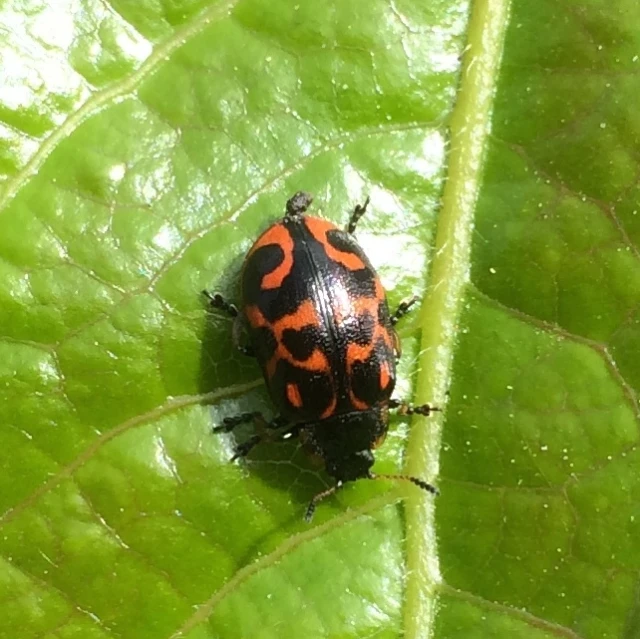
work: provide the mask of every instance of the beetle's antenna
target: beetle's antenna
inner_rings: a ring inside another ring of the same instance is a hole
[[[315,495],[309,504],[304,518],[306,522],[310,522],[313,517],[315,511],[318,503],[327,497],[335,493],[343,486],[343,482],[338,481],[334,486]]]
[[[387,479],[410,482],[422,489],[434,495],[439,495],[439,492],[437,488],[431,484],[419,478],[413,476],[398,474],[378,474],[370,473],[368,476],[369,479]]]

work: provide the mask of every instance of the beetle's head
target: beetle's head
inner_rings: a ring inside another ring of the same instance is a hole
[[[378,408],[339,415],[317,422],[310,434],[310,449],[322,458],[328,474],[339,482],[346,482],[368,477],[374,462],[373,450],[382,440],[387,429],[386,413]]]
[[[342,415],[317,423],[309,436],[308,442],[323,459],[327,473],[336,480],[336,484],[315,496],[308,507],[305,519],[310,521],[318,503],[341,488],[345,483],[363,478],[372,479],[391,479],[409,482],[432,494],[437,494],[437,489],[422,479],[406,475],[396,475],[376,474],[371,471],[374,461],[373,449],[382,442],[387,430],[388,413],[385,407]]]
[[[353,481],[362,478],[368,477],[370,470],[374,463],[374,457],[370,449],[364,449],[344,456],[330,458],[325,460],[326,468],[327,473],[339,482]]]

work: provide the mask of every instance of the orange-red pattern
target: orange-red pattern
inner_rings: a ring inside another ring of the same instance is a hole
[[[375,320],[373,334],[368,344],[362,345],[355,343],[347,344],[346,363],[348,376],[352,377],[354,365],[359,362],[364,363],[371,357],[377,344],[382,340],[395,353],[397,339],[394,331],[389,329]],[[385,300],[385,293],[380,280],[376,276],[376,294],[375,298],[363,297],[351,298],[351,313],[358,316],[368,313],[377,320],[379,304]],[[388,363],[384,361],[381,365],[379,382],[381,390],[386,390],[390,380],[390,372]],[[370,407],[367,403],[357,398],[351,389],[348,394],[355,409],[364,410]],[[338,322],[344,318],[337,318]]]
[[[338,229],[335,225],[328,221],[312,217],[306,217],[305,223],[309,231],[316,240],[321,243],[328,257],[332,260],[341,264],[350,270],[360,270],[366,268],[366,266],[359,256],[349,252],[341,251],[330,244],[327,235],[329,231]]]
[[[321,334],[323,330],[317,310],[312,300],[304,300],[295,311],[272,322],[268,322],[257,305],[249,306],[244,310],[252,329],[269,328],[276,339],[276,349],[265,365],[267,376],[273,378],[279,360],[284,360],[295,366],[311,372],[322,373],[332,377],[331,364],[319,344],[307,359],[301,360],[286,348],[283,338],[285,330],[300,331],[308,327],[316,327]],[[381,340],[393,353],[399,350],[399,342],[395,331],[386,327],[378,321],[379,306],[385,301],[385,292],[380,280],[375,277],[375,297],[354,297],[348,294],[334,304],[332,310],[338,327],[342,322],[369,314],[373,319],[373,333],[369,342],[364,345],[352,342],[346,346],[345,361],[347,377],[352,379],[356,364],[368,362]],[[277,245],[284,253],[283,261],[273,270],[262,277],[261,289],[277,289],[293,267],[294,242],[289,232],[283,224],[276,224],[268,229],[256,242],[248,254],[248,259],[259,247]],[[315,239],[322,244],[329,259],[339,263],[351,270],[367,268],[358,255],[338,250],[329,243],[327,233],[338,228],[331,223],[317,218],[305,218],[305,224]],[[285,388],[286,398],[290,405],[296,408],[303,408],[303,399],[298,384],[288,383]],[[391,380],[391,370],[388,362],[381,361],[378,382],[382,392],[387,389]],[[370,404],[356,396],[353,390],[349,389],[349,398],[354,410],[366,410],[370,408]],[[335,391],[330,404],[320,415],[320,419],[332,416],[337,404]]]
[[[285,346],[283,340],[284,331],[288,329],[299,331],[309,326],[318,327],[319,323],[317,313],[312,301],[306,300],[292,313],[284,316],[272,323],[268,322],[257,306],[248,306],[245,311],[250,325],[255,329],[266,327],[272,331],[277,343],[277,347],[273,355],[266,364],[267,374],[270,379],[275,372],[278,360],[282,359],[294,365],[309,371],[330,373],[330,367],[327,358],[319,348],[315,349],[307,359],[299,361]]]
[[[337,404],[337,399],[334,391],[331,402],[328,407],[320,416],[320,419],[324,419],[331,416],[334,412],[336,408]]]
[[[263,276],[261,283],[261,289],[276,289],[280,287],[286,276],[290,273],[293,266],[293,258],[294,242],[288,230],[281,224],[275,224],[266,231],[254,244],[247,255],[246,260],[258,249],[265,246],[274,245],[278,246],[285,253],[282,262],[271,272]]]
[[[289,403],[293,406],[300,409],[303,405],[302,399],[298,385],[294,383],[288,383],[286,387],[286,392]]]
[[[325,354],[318,348],[314,349],[310,356],[303,360],[297,359],[286,347],[283,340],[283,335],[286,330],[300,331],[309,326],[319,327],[319,321],[317,313],[312,301],[306,300],[292,313],[284,316],[272,323],[268,322],[257,306],[248,306],[245,311],[250,325],[255,329],[266,327],[272,331],[275,337],[277,345],[275,352],[265,365],[268,378],[273,378],[279,360],[284,360],[295,366],[311,372],[324,373],[331,377],[331,367]],[[303,400],[298,386],[294,383],[289,383],[286,387],[287,399],[293,407],[300,409],[303,405]],[[324,419],[332,415],[337,405],[337,399],[334,392],[328,407],[324,410],[318,419]]]
[[[381,390],[385,390],[389,384],[390,378],[390,372],[389,365],[387,361],[383,361],[380,368],[380,379],[379,381]]]

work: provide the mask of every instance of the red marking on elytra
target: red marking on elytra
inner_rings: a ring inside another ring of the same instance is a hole
[[[294,383],[287,383],[286,390],[287,398],[290,404],[296,408],[301,408],[303,404],[302,398],[300,392],[298,385]]]
[[[257,306],[248,306],[245,311],[249,323],[255,329],[266,327],[273,331],[277,344],[277,349],[266,365],[268,377],[273,377],[279,359],[283,359],[296,366],[314,372],[330,372],[329,362],[320,348],[316,348],[306,360],[298,360],[285,346],[283,340],[284,331],[288,329],[299,331],[308,326],[318,326],[318,317],[312,301],[306,299],[293,313],[283,316],[272,323],[268,322]]]
[[[384,301],[386,298],[386,294],[383,286],[379,278],[376,275],[375,280],[375,294],[376,298],[380,301]]]
[[[353,343],[348,344],[345,358],[348,377],[352,378],[354,366],[358,363],[364,363],[371,357],[377,344],[381,341],[393,352],[397,352],[398,344],[398,339],[395,331],[384,326],[378,320],[378,311],[380,304],[385,303],[386,295],[380,280],[376,276],[375,285],[375,297],[351,297],[348,309],[340,306],[334,309],[337,322],[349,321],[349,318],[360,317],[366,313],[374,318],[373,333],[369,342],[364,345]],[[391,378],[391,371],[388,362],[382,361],[380,365],[379,378],[380,389],[384,391],[388,388]],[[349,394],[350,400],[354,408],[358,410],[366,410],[370,406],[355,395],[351,388]]]
[[[365,345],[350,343],[347,347],[346,363],[348,376],[352,378],[354,365],[359,362],[366,362],[372,355],[377,341],[375,331],[373,340]],[[360,410],[365,410],[371,406],[357,397],[350,388],[349,395],[351,402],[355,409]],[[383,361],[382,366],[386,366],[387,384],[389,380],[389,372],[387,363]],[[380,335],[388,335],[385,329]],[[386,388],[386,384],[380,388],[382,389]],[[382,376],[382,368],[379,376]]]
[[[305,217],[305,223],[309,231],[316,240],[321,243],[329,259],[341,264],[351,270],[359,270],[367,268],[361,258],[354,254],[349,252],[339,250],[329,243],[327,235],[330,230],[340,230],[333,224],[323,219],[312,217]]]
[[[360,410],[362,411],[366,410],[370,408],[369,404],[359,399],[354,393],[352,389],[349,389],[349,398],[352,405],[356,410]]]
[[[261,283],[261,289],[275,289],[281,286],[284,279],[290,273],[293,266],[293,258],[294,242],[288,230],[280,223],[273,225],[262,234],[254,244],[247,255],[247,260],[258,249],[265,246],[276,245],[280,247],[284,253],[282,262],[273,270],[269,273],[263,276]]]
[[[271,323],[267,321],[263,314],[257,306],[248,306],[245,310],[248,321],[253,328],[267,327],[273,332],[277,345],[275,352],[266,364],[267,377],[272,378],[275,373],[278,361],[282,359],[297,367],[312,372],[331,374],[330,364],[325,354],[318,348],[314,349],[310,356],[303,360],[297,359],[286,347],[283,340],[285,330],[294,330],[299,331],[310,326],[318,327],[319,323],[318,315],[312,300],[304,300],[293,313],[284,316]],[[287,398],[290,404],[296,408],[300,408],[304,405],[299,387],[294,383],[288,383],[286,389]],[[320,420],[328,417],[335,411],[337,400],[334,392],[330,404],[320,416]]]
[[[325,410],[322,414],[321,414],[319,419],[324,419],[332,415],[335,410],[337,403],[337,399],[334,392],[330,405]]]
[[[384,361],[381,365],[380,370],[380,379],[379,381],[381,389],[386,389],[390,381],[390,371],[388,362]]]

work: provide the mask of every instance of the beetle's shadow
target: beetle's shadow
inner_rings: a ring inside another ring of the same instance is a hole
[[[246,362],[241,362],[240,354],[233,347],[231,334],[233,323],[231,318],[224,312],[211,308],[209,300],[203,291],[198,291],[201,305],[205,312],[205,319],[201,342],[198,388],[200,394],[210,393],[221,386],[221,366],[225,371],[224,378],[231,384],[241,383],[248,380]],[[213,286],[206,287],[209,293],[220,293],[229,301],[235,303],[239,295],[238,276],[240,272],[241,258],[236,258],[220,277],[216,277]],[[231,370],[227,370],[230,364],[235,364]]]
[[[247,458],[234,463],[243,464],[252,475],[259,478],[265,483],[283,491],[298,511],[295,524],[300,522],[311,497],[329,486],[322,473],[301,449],[298,440],[294,439],[282,442],[264,442],[252,449]],[[222,311],[211,308],[207,297],[201,292],[201,302],[206,314],[201,343],[200,364],[198,386],[202,395],[222,387],[258,382],[262,376],[259,366],[255,358],[242,354],[235,346],[232,339],[233,319]],[[221,400],[212,405],[211,416],[212,429],[226,417],[242,412],[262,411],[266,419],[272,419],[277,414],[264,385],[256,385],[256,389],[235,397],[229,395],[229,401]],[[221,293],[228,302],[239,304],[239,286],[238,279],[243,259],[239,256],[207,290]],[[232,433],[211,433],[211,437],[229,438],[231,446],[244,442],[259,431],[253,423],[237,426]],[[284,527],[289,527],[290,522],[283,522]],[[230,405],[226,410],[225,402]]]

